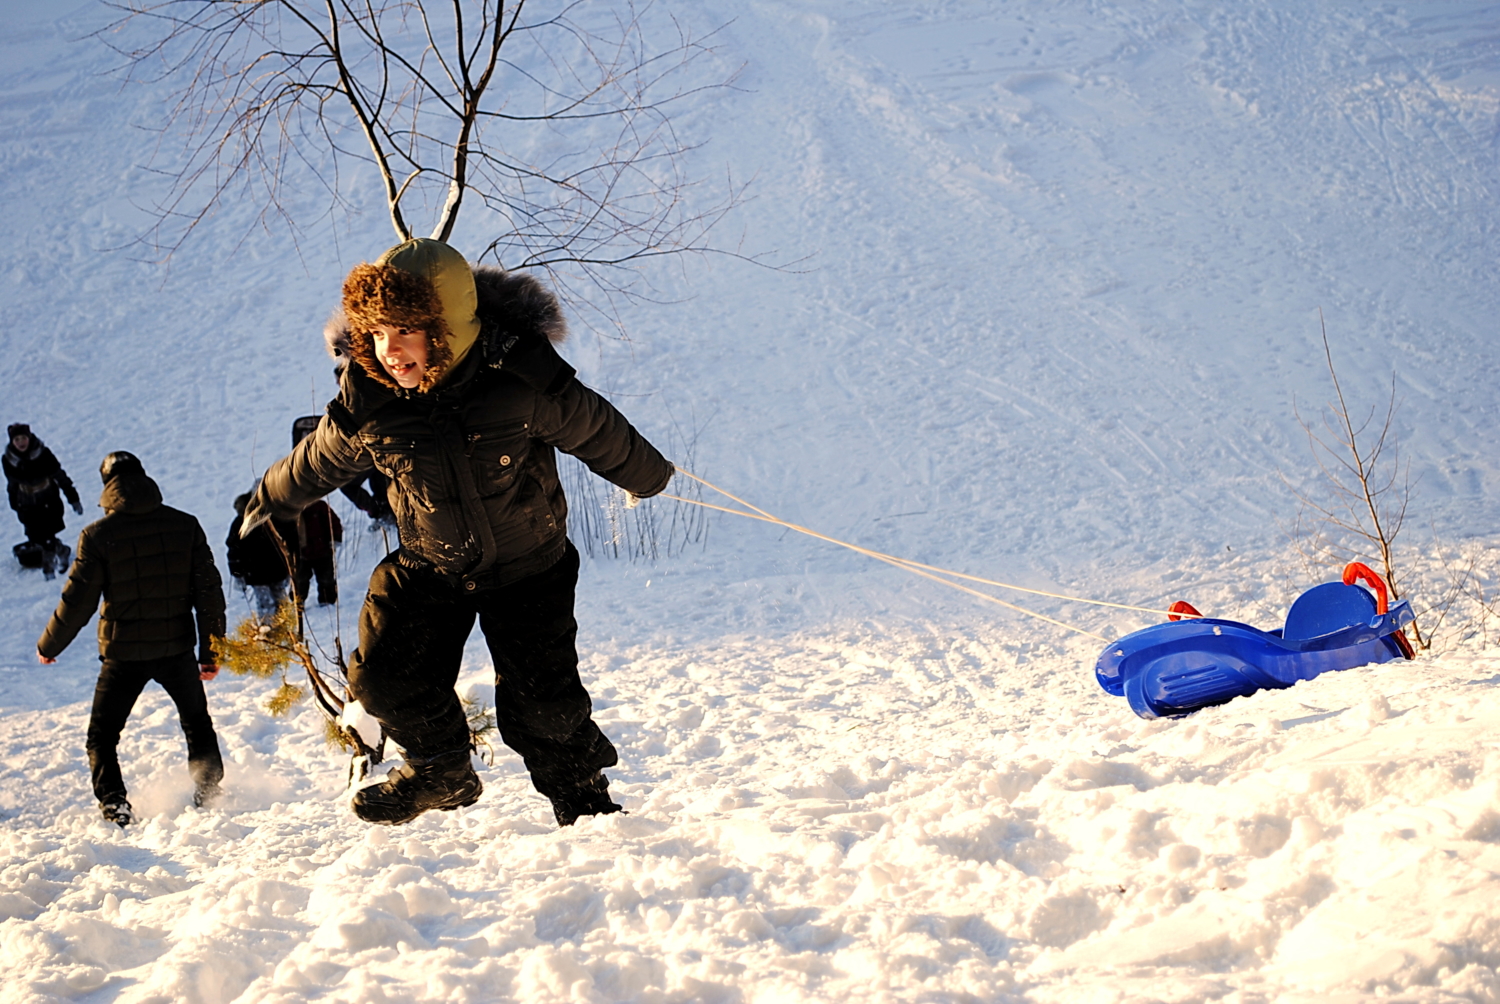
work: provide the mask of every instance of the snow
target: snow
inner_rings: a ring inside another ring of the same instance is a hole
[[[1098,641],[1017,616],[838,548],[746,520],[713,516],[704,539],[653,561],[592,557],[580,582],[581,654],[598,721],[622,751],[611,789],[629,811],[559,831],[511,752],[496,748],[478,804],[390,830],[359,824],[345,805],[348,761],[327,747],[315,709],[277,720],[261,710],[276,682],[222,676],[208,688],[229,771],[222,805],[193,809],[176,713],[157,687],[143,695],[120,747],[140,825],[123,832],[97,817],[82,747],[96,662],[88,631],[50,668],[32,652],[60,585],[0,566],[0,1001],[1055,1002],[1500,1001],[1500,658],[1488,609],[1463,596],[1418,661],[1354,669],[1170,721],[1143,722],[1091,679]],[[1334,573],[1305,564],[1287,538],[1299,490],[1320,490],[1302,426],[1331,396],[1317,325],[1321,307],[1346,393],[1382,410],[1396,380],[1398,444],[1417,488],[1404,539],[1419,611],[1443,602],[1447,567],[1474,559],[1486,600],[1496,587],[1497,225],[1500,53],[1493,6],[1475,3],[925,2],[704,2],[657,9],[721,33],[720,70],[746,65],[734,91],[708,91],[679,119],[701,172],[755,180],[723,240],[794,263],[781,272],[711,257],[652,272],[659,300],[628,309],[629,343],[578,330],[565,350],[578,368],[687,467],[783,518],[881,551],[1039,589],[1154,607],[1186,598],[1206,613],[1274,628],[1297,593]],[[0,8],[0,187],[12,237],[0,250],[6,421],[30,421],[92,500],[96,459],[129,448],[219,544],[236,494],[289,446],[290,418],[317,411],[334,389],[319,332],[344,272],[391,241],[377,202],[336,231],[256,229],[253,206],[230,204],[165,266],[123,247],[144,227],[165,84],[121,87],[97,38],[102,7],[28,2]],[[340,556],[344,607],[314,617],[320,640],[351,639],[360,584],[384,542],[338,498],[350,535]],[[1002,597],[1108,638],[1145,625],[1148,615],[1009,594]],[[483,643],[471,639],[460,691],[491,696]],[[669,520],[673,502],[633,509]]]

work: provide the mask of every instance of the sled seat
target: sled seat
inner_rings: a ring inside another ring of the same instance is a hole
[[[1288,640],[1309,640],[1369,621],[1377,615],[1377,605],[1375,597],[1365,589],[1340,582],[1331,582],[1318,585],[1303,593],[1289,609],[1281,637]]]

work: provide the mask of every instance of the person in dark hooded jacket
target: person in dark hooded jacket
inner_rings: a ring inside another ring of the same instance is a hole
[[[230,575],[238,585],[250,591],[255,611],[262,620],[269,620],[285,600],[292,569],[291,550],[283,542],[295,539],[296,523],[279,520],[263,524],[250,533],[242,535],[243,514],[253,494],[248,492],[237,497],[233,504],[236,514],[230,525],[225,542]]]
[[[51,577],[51,562],[58,559],[66,563],[67,549],[55,536],[65,528],[60,490],[77,515],[84,511],[76,488],[52,452],[31,431],[29,425],[18,423],[7,427],[8,443],[0,462],[6,475],[9,505],[15,511],[27,534],[27,544],[41,555]],[[17,556],[26,545],[17,545]]]
[[[354,796],[355,813],[369,822],[404,823],[425,811],[473,804],[483,787],[471,764],[468,722],[454,690],[466,639],[477,618],[495,663],[497,724],[503,741],[522,755],[536,789],[550,799],[558,824],[571,825],[579,816],[616,812],[602,770],[618,762],[615,749],[591,718],[591,701],[579,677],[573,604],[580,557],[566,537],[566,507],[554,451],[563,450],[636,497],[663,491],[676,470],[613,406],[580,382],[552,346],[567,330],[556,299],[534,278],[493,268],[471,268],[456,250],[437,240],[415,239],[387,251],[376,263],[357,266],[344,282],[342,335],[353,363],[345,368],[340,390],[314,432],[268,470],[246,513],[246,527],[272,517],[291,518],[313,501],[378,469],[388,479],[401,544],[373,572],[348,673],[352,693],[405,753],[405,763]]]
[[[101,665],[87,737],[93,788],[105,818],[123,827],[134,821],[116,752],[121,731],[145,685],[155,679],[175,702],[187,741],[190,772],[195,784],[194,804],[204,806],[217,797],[224,768],[202,683],[218,673],[211,641],[225,634],[225,607],[220,578],[201,526],[193,516],[162,504],[161,492],[134,455],[121,451],[108,454],[101,465],[103,518],[85,527],[59,603],[36,646],[42,664],[53,664],[103,603],[98,629]]]
[[[342,541],[342,523],[326,502],[314,502],[295,520],[273,519],[242,534],[244,510],[253,494],[245,493],[234,500],[236,514],[225,540],[229,570],[234,582],[251,593],[256,614],[263,620],[271,618],[286,599],[289,581],[299,608],[305,604],[315,575],[318,583],[317,600],[320,605],[337,603],[335,546]]]

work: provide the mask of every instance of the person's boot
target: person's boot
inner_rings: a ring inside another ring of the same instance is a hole
[[[210,808],[218,801],[222,794],[222,789],[217,781],[200,781],[195,786],[192,804],[198,808]]]
[[[71,561],[71,548],[59,541],[54,537],[44,545],[44,571],[50,568],[50,574],[45,575],[50,580],[54,575],[66,572]]]
[[[612,801],[608,792],[608,781],[601,771],[594,774],[575,788],[560,795],[550,797],[555,817],[560,826],[572,826],[580,816],[610,814],[623,811],[621,806]]]
[[[221,758],[216,743],[205,752],[201,750],[195,756],[190,752],[189,773],[194,783],[193,806],[199,808],[210,808],[217,803],[222,794],[221,782],[224,772]]]
[[[122,799],[118,801],[100,804],[100,810],[103,817],[106,821],[114,823],[120,827],[124,828],[136,822],[137,819],[129,802]]]
[[[411,758],[391,771],[384,781],[359,789],[354,795],[352,804],[356,815],[364,821],[389,825],[403,824],[432,809],[446,811],[475,804],[483,790],[482,782],[472,768],[469,751],[427,758]]]
[[[46,580],[53,580],[59,569],[59,565],[57,549],[63,546],[54,537],[42,542],[41,547],[42,562],[41,567]]]

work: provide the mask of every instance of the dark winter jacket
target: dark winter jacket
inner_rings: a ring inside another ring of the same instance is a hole
[[[664,490],[675,469],[611,404],[580,382],[550,344],[566,332],[556,299],[532,277],[483,267],[475,270],[480,337],[436,387],[426,392],[393,388],[354,364],[345,369],[338,398],[330,403],[316,431],[268,470],[248,513],[268,512],[283,519],[294,515],[312,501],[377,469],[393,481],[391,493],[405,563],[500,586],[547,568],[564,553],[566,505],[557,470],[555,448],[574,455],[601,476],[640,497]]]
[[[56,533],[64,528],[59,488],[75,508],[79,505],[79,495],[74,485],[52,452],[37,437],[31,436],[29,448],[24,454],[17,452],[13,444],[7,445],[0,462],[6,475],[9,506],[17,512],[23,523],[48,523],[45,532]]]
[[[225,542],[230,574],[249,586],[272,585],[286,582],[300,563],[312,568],[320,567],[332,559],[334,546],[342,541],[343,528],[338,516],[326,503],[313,502],[296,521],[277,519],[261,525],[248,535],[241,537],[243,516],[238,514],[232,522]],[[237,507],[243,507],[237,499]]]
[[[225,603],[219,575],[203,531],[194,516],[164,505],[157,483],[143,473],[131,472],[110,478],[99,500],[107,515],[86,527],[80,536],[77,553],[59,603],[38,644],[38,653],[53,659],[64,650],[93,615],[103,596],[98,632],[101,658],[123,661],[157,659],[192,651],[196,642],[199,663],[214,662],[210,640],[225,632]]]
[[[295,560],[296,539],[295,523],[280,520],[257,527],[249,536],[241,537],[242,517],[237,515],[231,523],[226,541],[227,561],[231,576],[251,586],[285,583],[290,577],[289,560]],[[288,551],[285,555],[273,532],[273,527],[287,544]]]

